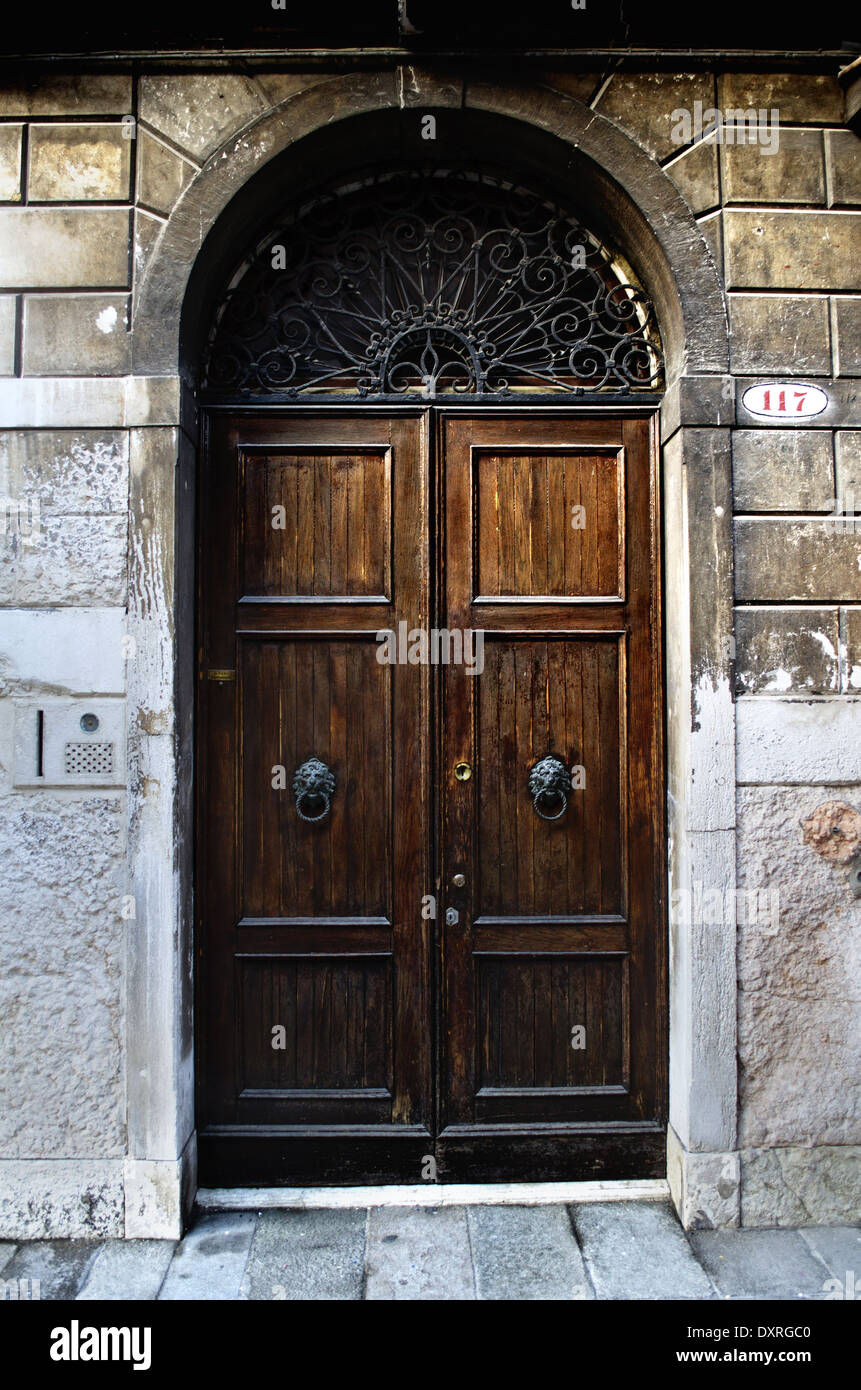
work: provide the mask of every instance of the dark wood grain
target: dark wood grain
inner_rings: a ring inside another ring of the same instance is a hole
[[[419,1181],[424,1156],[435,1154],[442,1181],[650,1176],[662,1173],[667,1091],[658,475],[653,423],[647,418],[510,408],[506,410],[291,411],[215,418],[209,425],[200,509],[199,665],[236,670],[235,683],[199,682],[197,791],[198,1095],[201,1180],[212,1185]],[[409,626],[484,631],[484,672],[378,663],[376,632]],[[549,752],[587,770],[558,823],[536,817],[527,786],[530,769]],[[312,755],[327,761],[338,783],[330,815],[317,826],[298,819],[289,785],[295,767]],[[423,896],[437,892],[437,920],[421,916]],[[288,789],[272,787],[275,766],[285,767]],[[571,1047],[574,1026],[586,1029],[586,1048]],[[270,1046],[275,1024],[285,1029],[285,1048]],[[468,782],[453,776],[461,759],[474,770]],[[585,508],[585,527],[570,525],[574,506]],[[286,508],[283,528],[270,525],[278,506]]]

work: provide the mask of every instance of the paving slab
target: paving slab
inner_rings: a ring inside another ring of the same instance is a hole
[[[341,1210],[273,1211],[260,1213],[242,1286],[241,1297],[245,1299],[289,1301],[358,1300],[362,1297],[367,1218],[365,1210]]]
[[[854,1274],[853,1285],[857,1296],[861,1295],[861,1228],[849,1226],[800,1228],[799,1232],[802,1240],[827,1267],[831,1275],[848,1283],[850,1274]]]
[[[75,1298],[100,1250],[101,1241],[67,1240],[37,1241],[22,1243],[2,1271],[3,1282],[27,1280],[31,1284],[39,1280],[38,1296],[42,1300],[70,1300]]]
[[[825,1281],[830,1277],[795,1230],[742,1230],[692,1231],[688,1239],[703,1267],[711,1277],[722,1297],[733,1299],[822,1299],[826,1296]]]
[[[409,1300],[433,1301],[472,1300],[476,1298],[468,1231],[466,1208],[373,1208],[369,1213],[365,1299],[398,1301]]]
[[[251,1213],[222,1213],[200,1217],[175,1251],[158,1297],[159,1301],[203,1300],[212,1301],[238,1300],[256,1224],[256,1216]]]
[[[545,1300],[592,1300],[594,1296],[565,1206],[514,1207],[510,1206],[468,1208],[468,1225],[478,1299],[486,1300],[532,1301]]]
[[[671,1207],[663,1202],[630,1205],[602,1204],[570,1208],[580,1246],[592,1284],[599,1299],[616,1300],[714,1299],[714,1288],[695,1257]]]
[[[168,1240],[109,1240],[102,1246],[77,1296],[78,1301],[152,1301],[156,1299],[176,1249],[176,1243]]]

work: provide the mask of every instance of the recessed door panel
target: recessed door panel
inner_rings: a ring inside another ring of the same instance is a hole
[[[481,597],[526,600],[548,596],[563,602],[580,598],[606,596],[623,597],[624,563],[624,454],[620,451],[555,449],[543,452],[527,449],[493,450],[477,447],[472,450],[474,508],[477,524],[475,593]]]
[[[394,419],[370,416],[217,419],[212,428],[202,522],[202,564],[198,908],[202,961],[198,990],[207,1023],[200,1033],[201,1166],[203,1181],[327,1182],[413,1178],[432,1140],[432,923],[419,912],[431,881],[429,671],[421,666],[381,664],[377,629],[428,624],[428,459],[426,417],[417,412]]]
[[[444,625],[483,632],[484,666],[480,678],[461,666],[446,673],[442,696],[443,884],[450,912],[443,929],[443,1050],[440,1145],[452,1174],[493,1176],[528,1169],[531,1145],[542,1147],[545,1174],[570,1172],[564,1155],[592,1125],[592,1137],[661,1132],[665,1049],[662,997],[659,618],[654,520],[658,507],[649,425],[634,419],[451,414],[442,424],[445,537]]]
[[[534,639],[497,634],[485,638],[483,675],[476,681],[475,736],[476,774],[476,842],[480,877],[476,883],[475,907],[480,920],[500,916],[549,917],[588,913],[621,913],[623,904],[622,861],[623,826],[620,796],[623,745],[620,740],[624,654],[620,638],[545,636]],[[570,773],[566,807],[552,823],[537,816],[529,789],[529,772],[547,754],[558,756]]]
[[[390,599],[391,535],[391,450],[382,447],[362,449],[348,446],[341,449],[287,449],[247,450],[242,460],[243,595],[300,600]]]
[[[300,634],[287,638],[244,637],[239,643],[242,758],[242,847],[241,908],[243,917],[297,918],[368,917],[392,922],[391,724],[392,670],[376,661],[377,644],[372,634],[347,640],[324,636],[309,638]],[[330,808],[319,822],[300,819],[292,789],[293,774],[314,756],[324,763],[335,779]]]

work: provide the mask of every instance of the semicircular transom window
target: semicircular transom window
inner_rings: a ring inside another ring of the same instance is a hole
[[[203,388],[209,399],[286,401],[341,396],[385,401],[467,394],[495,400],[526,392],[547,395],[654,392],[663,385],[663,357],[652,306],[622,259],[564,210],[536,194],[485,175],[414,170],[376,178],[315,200],[281,223],[238,268],[217,311],[205,354]]]

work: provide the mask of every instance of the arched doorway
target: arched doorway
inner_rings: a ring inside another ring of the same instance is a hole
[[[201,492],[198,744],[199,1140],[203,1184],[414,1181],[432,1172],[449,1179],[632,1177],[663,1173],[666,1126],[666,1032],[658,467],[654,417],[664,376],[661,346],[649,301],[620,253],[542,190],[452,162],[362,175],[322,190],[276,217],[225,279],[205,346],[201,401],[208,411]]]

